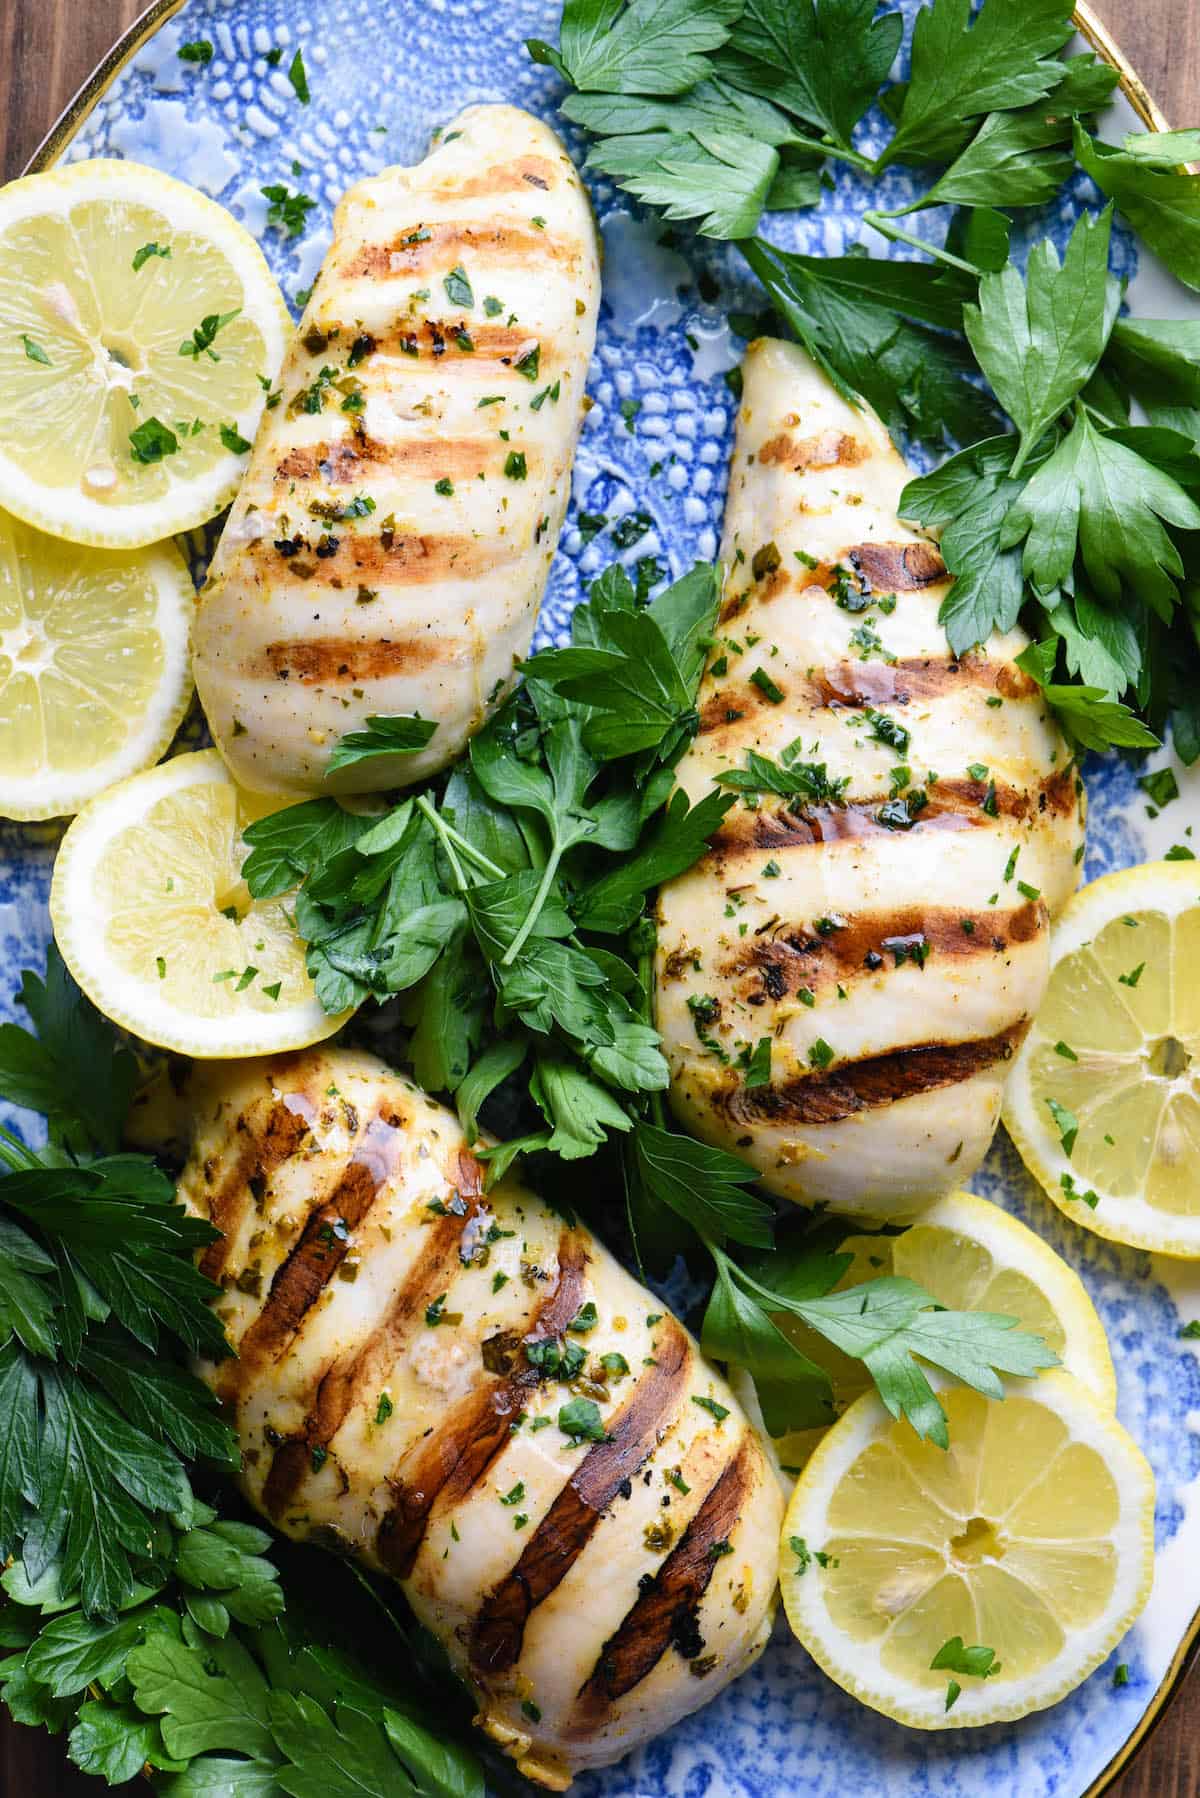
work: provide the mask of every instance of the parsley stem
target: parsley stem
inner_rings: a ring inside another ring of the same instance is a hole
[[[14,1171],[22,1171],[32,1167],[36,1168],[42,1165],[38,1156],[13,1133],[0,1124],[0,1161],[4,1161]]]
[[[973,264],[956,256],[948,251],[900,228],[891,222],[897,215],[868,210],[862,216],[862,223],[873,227],[888,239],[911,246],[944,263],[978,279],[982,278],[983,271]]]
[[[442,838],[449,857],[452,844],[482,871],[495,879],[505,878],[506,871],[474,846],[467,838],[445,822],[430,801],[427,795],[423,794],[416,799],[416,806],[427,818]]]
[[[795,147],[807,149],[844,163],[865,173],[872,174],[875,166],[872,160],[849,147],[828,141],[815,142],[803,137],[797,137],[794,141]]]
[[[556,841],[548,860],[532,904],[519,930],[501,960],[500,966],[509,966],[520,952],[533,929],[547,898],[556,875],[563,850],[561,844]]]
[[[651,995],[653,991],[656,935],[655,940],[639,952],[637,969],[641,998],[640,1013],[645,1023],[654,1025]],[[648,1094],[651,1117],[656,1127],[662,1130],[669,1129],[663,1097],[661,1091],[652,1091]]]

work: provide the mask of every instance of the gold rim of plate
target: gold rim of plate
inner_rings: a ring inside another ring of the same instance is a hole
[[[24,173],[37,173],[50,168],[59,160],[112,83],[153,34],[185,5],[187,0],[154,0],[126,31],[72,99],[29,160]],[[1166,1710],[1187,1671],[1200,1640],[1200,1613],[1198,1609],[1160,1684],[1127,1741],[1080,1798],[1101,1798],[1128,1766]],[[1097,54],[1117,70],[1121,91],[1147,128],[1158,131],[1170,129],[1167,119],[1110,32],[1088,4],[1080,3],[1074,9],[1075,26]]]

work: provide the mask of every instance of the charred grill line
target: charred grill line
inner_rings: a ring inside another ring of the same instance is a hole
[[[303,583],[320,571],[322,584],[330,584],[338,577],[347,582],[386,581],[421,584],[476,577],[505,563],[494,545],[477,543],[469,536],[389,532],[386,543],[383,533],[345,532],[334,540],[333,552],[317,557],[315,545],[327,532],[315,520],[313,530],[297,539],[270,540],[260,538],[241,547],[240,557],[263,582],[277,588],[287,577]],[[513,544],[508,555],[515,557],[520,550]]]
[[[394,1501],[381,1522],[375,1549],[385,1569],[402,1580],[410,1575],[435,1505],[443,1498],[448,1504],[460,1501],[483,1476],[510,1437],[510,1423],[520,1409],[522,1398],[540,1382],[540,1370],[528,1364],[505,1376],[482,1385],[451,1412],[442,1426],[416,1446],[390,1480]],[[558,1246],[558,1282],[536,1311],[525,1342],[540,1342],[562,1335],[582,1305],[588,1256],[583,1238],[574,1231],[564,1229]]]
[[[841,805],[816,805],[772,814],[742,810],[729,816],[710,840],[706,859],[710,862],[766,849],[791,849],[894,832],[899,827],[878,816],[891,797],[882,793],[875,797],[851,800]],[[1021,822],[1048,812],[1068,816],[1078,803],[1075,771],[1070,765],[1046,777],[1030,790],[992,782],[942,779],[927,795],[924,803],[904,828],[911,831],[958,830],[989,826],[1001,818]]]
[[[689,1373],[691,1355],[687,1339],[672,1318],[655,1346],[656,1364],[640,1380],[629,1402],[611,1423],[607,1439],[591,1448],[538,1526],[511,1573],[488,1594],[474,1622],[470,1660],[482,1678],[510,1669],[520,1657],[524,1631],[532,1611],[551,1594],[585,1551],[606,1507],[616,1498],[624,1482],[638,1471],[657,1446],[662,1428],[678,1402]]]
[[[810,673],[791,694],[792,703],[846,709],[894,704],[905,705],[914,700],[932,699],[967,687],[983,689],[1010,700],[1032,699],[1037,691],[1036,684],[1013,665],[971,655],[957,662],[949,657],[901,658],[893,664],[844,662]],[[704,702],[700,712],[700,735],[723,729],[743,718],[774,707],[759,688],[743,682],[727,682]]]
[[[418,220],[397,232],[390,242],[365,246],[336,271],[341,279],[381,278],[439,271],[466,257],[478,259],[481,265],[515,264],[535,267],[540,263],[570,259],[576,253],[557,242],[548,232],[483,222],[442,221],[426,224]]]
[[[276,467],[273,477],[278,484],[309,480],[319,485],[344,486],[356,484],[379,468],[438,479],[445,475],[460,480],[475,479],[493,466],[498,472],[504,460],[492,442],[473,438],[441,439],[434,436],[412,440],[382,442],[361,433],[343,439],[294,448],[286,453]],[[314,521],[313,533],[322,528]]]
[[[394,1367],[403,1353],[411,1326],[422,1319],[428,1303],[447,1287],[459,1268],[464,1231],[481,1216],[482,1170],[473,1155],[459,1155],[459,1193],[469,1202],[461,1213],[448,1212],[430,1224],[421,1253],[381,1322],[362,1343],[332,1361],[318,1380],[304,1435],[284,1442],[275,1451],[263,1491],[263,1505],[277,1519],[293,1499],[313,1463],[313,1450],[325,1450],[365,1391],[375,1391],[377,1369]]]
[[[836,1123],[854,1115],[960,1082],[1014,1055],[1027,1033],[1029,1020],[1025,1018],[990,1037],[920,1044],[848,1062],[824,1071],[817,1070],[776,1086],[753,1089],[742,1087],[715,1095],[714,1102],[736,1126],[755,1123],[820,1126]]]
[[[803,986],[815,992],[822,985],[849,981],[865,973],[873,974],[905,963],[905,947],[923,943],[941,960],[948,956],[958,960],[999,953],[1011,946],[1033,941],[1046,926],[1045,906],[1041,901],[1031,901],[1011,909],[973,912],[915,906],[851,915],[833,933],[824,936],[785,921],[763,938],[739,943],[717,970],[723,976],[757,976],[762,982],[761,994],[751,994],[749,1003],[781,999]]]
[[[230,1375],[235,1390],[243,1388],[258,1366],[278,1359],[289,1350],[307,1315],[342,1262],[349,1246],[349,1234],[364,1220],[376,1196],[394,1171],[401,1128],[376,1116],[363,1132],[336,1185],[309,1215],[299,1238],[274,1274],[265,1304],[239,1344],[239,1357]]]
[[[602,1649],[592,1673],[579,1692],[574,1719],[580,1735],[595,1727],[600,1715],[650,1673],[674,1640],[699,1654],[702,1645],[695,1614],[720,1560],[712,1551],[733,1533],[754,1474],[755,1448],[750,1435],[745,1435],[676,1545]]]
[[[254,1185],[265,1181],[299,1149],[309,1130],[309,1125],[301,1114],[280,1102],[273,1102],[267,1111],[261,1133],[256,1132],[251,1119],[245,1115],[239,1118],[236,1128],[247,1132],[249,1139],[238,1156],[235,1166],[207,1202],[210,1221],[223,1234],[204,1249],[198,1268],[208,1279],[217,1280],[225,1266],[233,1238],[248,1208],[254,1201]]]

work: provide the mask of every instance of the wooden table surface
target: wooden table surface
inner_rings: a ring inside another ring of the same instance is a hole
[[[142,0],[0,0],[0,146],[4,180],[16,176],[67,102],[127,26],[143,11]],[[1200,0],[1094,0],[1094,9],[1108,26],[1173,126],[1200,125]],[[1126,1775],[1111,1790],[1111,1798],[1197,1798],[1200,1793],[1200,1666],[1196,1665]],[[107,1788],[69,1768],[62,1743],[30,1730],[15,1728],[5,1716],[0,1722],[0,1798],[95,1798]],[[122,1789],[136,1798],[147,1788],[136,1784]]]

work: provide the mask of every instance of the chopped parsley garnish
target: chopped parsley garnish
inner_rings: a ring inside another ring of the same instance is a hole
[[[287,77],[299,101],[305,105],[309,104],[311,98],[302,51],[298,48],[287,72]]]
[[[457,264],[444,278],[443,285],[447,296],[451,304],[468,310],[474,307],[474,294],[468,277],[461,264]]]
[[[285,230],[288,236],[299,236],[305,228],[308,213],[316,207],[317,202],[298,190],[292,194],[284,184],[275,183],[260,187],[260,192],[269,202],[267,217],[267,226],[277,226]],[[302,302],[297,294],[298,303],[306,303],[308,295]]]
[[[521,451],[510,451],[506,458],[504,469],[505,476],[514,480],[525,480],[527,476],[527,462],[525,452]]]
[[[186,41],[179,45],[176,53],[179,60],[202,66],[211,62],[214,54],[214,47],[211,41],[204,39]]]
[[[441,477],[434,484],[434,491],[442,496],[452,496],[454,492],[454,486],[452,480],[448,477]]]
[[[560,1431],[578,1444],[588,1440],[602,1443],[607,1437],[599,1408],[595,1399],[576,1397],[559,1409],[557,1420]]]
[[[508,1492],[500,1497],[500,1504],[511,1507],[520,1503],[525,1498],[525,1486],[523,1481],[518,1481]]]
[[[153,464],[178,451],[179,442],[174,432],[155,417],[149,417],[129,434],[130,453],[134,461],[143,464]]]
[[[594,1301],[587,1301],[568,1326],[569,1332],[579,1334],[586,1334],[596,1327],[598,1320],[598,1312]]]
[[[840,805],[850,777],[829,778],[826,764],[792,759],[799,746],[794,744],[783,751],[782,765],[754,751],[747,751],[747,765],[744,769],[728,771],[716,777],[718,784],[743,794],[773,794],[786,798],[801,798],[815,805]]]
[[[178,353],[182,356],[190,356],[197,361],[204,354],[213,362],[219,361],[220,357],[211,347],[218,333],[238,316],[241,309],[236,307],[228,313],[206,315],[198,326],[193,329],[191,337],[180,344]]]
[[[808,1060],[811,1066],[817,1069],[826,1069],[834,1059],[835,1052],[824,1038],[818,1037],[808,1050]]]
[[[875,814],[877,822],[890,830],[906,831],[913,828],[928,802],[926,792],[918,789],[908,793],[903,797],[895,797],[885,802]]]
[[[1059,1056],[1072,1062],[1078,1062],[1078,1056],[1074,1050],[1064,1041],[1060,1039],[1054,1045],[1054,1050]]]
[[[26,334],[21,334],[21,340],[24,346],[26,356],[28,360],[48,367],[52,366],[51,359],[41,345]]]
[[[907,728],[885,713],[868,708],[865,715],[871,727],[871,733],[879,741],[889,746],[902,756],[907,753],[910,742],[910,734]]]
[[[1137,987],[1146,964],[1144,961],[1128,972],[1117,976],[1118,982],[1132,989]]]
[[[428,1327],[435,1327],[442,1322],[445,1314],[444,1309],[448,1293],[443,1293],[425,1308],[425,1321]]]
[[[1079,1123],[1075,1114],[1052,1097],[1048,1097],[1045,1101],[1060,1135],[1060,1143],[1064,1154],[1070,1159],[1078,1135]]]
[[[1145,792],[1152,805],[1160,809],[1179,797],[1178,783],[1173,769],[1168,767],[1139,778],[1137,784],[1141,790]]]
[[[530,348],[526,350],[516,359],[515,367],[526,379],[532,382],[538,378],[540,363],[540,343],[534,343]]]
[[[708,1396],[692,1395],[691,1402],[710,1413],[719,1425],[730,1415],[729,1409]]]
[[[783,702],[785,696],[783,692],[762,667],[754,669],[749,678],[750,683],[756,687],[770,703],[778,705]]]
[[[648,512],[635,510],[622,517],[613,528],[612,541],[618,550],[624,550],[633,546],[654,527],[654,519]]]
[[[151,258],[169,258],[172,254],[170,245],[162,246],[156,242],[152,241],[144,244],[134,253],[131,266],[134,272],[138,272]]]
[[[947,1640],[937,1652],[930,1664],[930,1671],[946,1670],[963,1676],[984,1679],[1000,1672],[1000,1664],[995,1661],[995,1649],[979,1645],[967,1647],[960,1635]],[[963,1690],[957,1680],[951,1679],[948,1683],[945,1708],[948,1712]]]
[[[378,1425],[382,1425],[392,1416],[394,1409],[393,1401],[388,1393],[384,1392],[379,1395],[374,1421]]]
[[[625,398],[620,403],[619,410],[627,432],[634,433],[634,422],[641,409],[641,401],[633,398]]]
[[[252,446],[250,441],[241,436],[234,426],[222,423],[219,429],[220,440],[225,448],[235,454],[241,454],[249,451]]]

